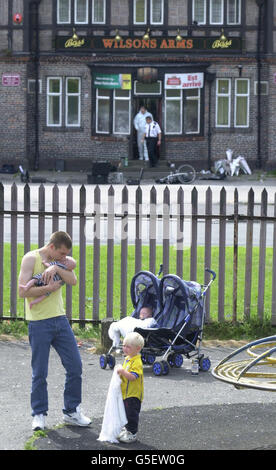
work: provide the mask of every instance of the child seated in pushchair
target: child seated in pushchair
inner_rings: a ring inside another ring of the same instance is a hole
[[[113,322],[110,326],[108,332],[109,337],[113,342],[112,347],[118,348],[120,343],[120,338],[121,336],[125,337],[128,333],[133,332],[136,327],[145,328],[157,328],[157,323],[152,316],[153,312],[152,308],[148,306],[145,306],[140,309],[139,315],[139,319],[132,316],[128,316],[118,321]]]

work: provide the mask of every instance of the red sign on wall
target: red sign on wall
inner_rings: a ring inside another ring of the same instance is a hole
[[[5,86],[19,86],[20,84],[20,75],[16,74],[8,74],[6,73],[2,75],[2,85]]]

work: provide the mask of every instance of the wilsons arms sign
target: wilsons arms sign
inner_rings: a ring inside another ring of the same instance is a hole
[[[151,52],[155,51],[162,52],[192,52],[198,50],[202,50],[230,52],[240,51],[242,47],[242,43],[241,39],[236,37],[223,40],[213,37],[186,37],[179,41],[174,38],[165,38],[161,37],[151,38],[146,40],[142,38],[124,38],[117,40],[113,37],[78,37],[76,40],[71,37],[57,36],[55,40],[55,50],[81,51],[84,50],[113,52]]]

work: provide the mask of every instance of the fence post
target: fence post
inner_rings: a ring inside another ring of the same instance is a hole
[[[122,213],[123,215],[121,223],[121,300],[120,298],[121,303],[121,307],[120,316],[121,318],[127,315],[127,271],[128,249],[128,190],[125,185],[122,191]]]
[[[163,194],[163,271],[164,275],[165,275],[169,273],[169,259],[170,255],[169,251],[170,247],[170,192],[168,187],[166,185],[166,187]]]
[[[67,188],[66,195],[66,211],[68,215],[66,217],[66,231],[71,237],[72,239],[73,233],[73,219],[71,215],[70,215],[73,211],[73,190],[71,185],[70,184]],[[71,286],[67,284],[66,287],[66,314],[69,321],[73,320],[72,319],[72,286]]]
[[[81,213],[79,223],[79,314],[80,326],[81,328],[85,326],[85,316],[86,294],[86,287],[85,283],[86,277],[86,238],[85,233],[86,219],[85,215],[86,205],[86,190],[83,184],[80,189],[80,196],[79,209]]]
[[[114,271],[114,189],[111,185],[108,192],[108,205],[107,228],[107,238],[108,236],[107,245],[107,293],[106,316],[109,317],[113,317],[113,293]]]
[[[11,215],[11,275],[10,298],[10,307],[11,317],[16,318],[17,310],[17,213],[16,215],[17,207],[17,187],[14,182],[11,188],[11,208],[15,213]]]
[[[211,250],[212,228],[212,222],[211,218],[207,218],[205,222],[205,268],[211,268]],[[209,186],[206,192],[205,211],[205,215],[212,215],[212,192]],[[210,319],[210,289],[207,290],[205,306],[206,310],[206,320],[209,321]],[[204,283],[207,285],[210,275],[206,272],[204,272]]]
[[[135,248],[135,273],[136,273],[141,270],[142,248],[142,241],[141,237],[142,227],[142,190],[140,186],[139,185],[136,191],[136,205],[135,203],[136,211],[136,227]]]
[[[2,183],[0,181],[0,319],[3,315],[3,304],[4,306],[3,300],[4,288],[3,284],[4,274],[4,213],[3,215],[4,207],[4,187]]]
[[[149,238],[150,236],[149,245],[149,268],[151,272],[156,273],[156,227],[157,215],[156,210],[157,194],[156,189],[154,186],[151,188],[150,195],[150,207],[149,230]]]
[[[273,225],[273,256],[272,277],[272,300],[271,313],[272,311],[271,318],[271,323],[274,327],[276,324],[276,220]],[[276,219],[276,194],[275,192],[274,199],[274,216]]]
[[[244,318],[248,320],[250,317],[251,295],[252,273],[252,257],[253,235],[253,219],[248,219],[247,223],[246,244],[246,252],[245,275],[245,279],[244,302]],[[254,192],[252,188],[251,188],[248,194],[247,217],[254,217]]]
[[[239,213],[238,206],[238,192],[237,188],[235,188],[234,195],[234,242],[233,265],[233,322],[237,322],[237,287],[238,267],[238,225],[239,221],[238,217]]]
[[[94,191],[94,228],[93,251],[93,320],[99,320],[99,289],[100,267],[100,223],[101,219],[100,218],[101,192],[99,186],[97,185]]]
[[[30,204],[30,188],[28,184],[27,183],[24,187],[24,211],[28,212],[24,215],[24,253],[26,253],[30,251]]]
[[[265,272],[266,250],[266,221],[261,219],[260,228],[260,235],[259,258],[259,270],[258,293],[258,316],[260,320],[263,320],[264,314],[264,301],[265,279]],[[267,193],[266,189],[263,189],[261,197],[261,216],[266,218],[267,214]]]
[[[52,223],[52,232],[55,232],[59,230],[59,217],[54,213],[59,211],[59,189],[57,184],[55,184],[53,188],[53,195],[52,208],[53,212]]]
[[[190,272],[190,278],[193,282],[197,280],[197,223],[198,225],[197,218],[193,216],[199,215],[198,214],[198,192],[196,188],[194,187],[191,194],[192,211],[192,215],[191,238],[191,249]]]
[[[39,248],[44,246],[45,240],[45,215],[43,214],[45,211],[45,188],[43,184],[41,184],[39,188],[39,208],[38,229],[38,244]]]
[[[219,253],[218,292],[218,321],[224,322],[225,318],[224,312],[225,302],[225,259],[226,225],[226,191],[224,187],[220,190],[220,216],[221,216],[219,224]]]
[[[183,277],[183,253],[184,231],[184,192],[182,187],[181,186],[178,190],[177,195],[177,239],[176,266],[176,271],[177,275],[181,278]]]

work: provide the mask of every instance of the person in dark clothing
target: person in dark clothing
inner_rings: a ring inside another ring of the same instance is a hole
[[[142,141],[143,143],[145,138],[151,167],[155,167],[157,162],[157,146],[161,146],[161,130],[159,124],[155,121],[153,121],[151,117],[147,115],[146,120],[146,124],[144,137],[143,137]]]

